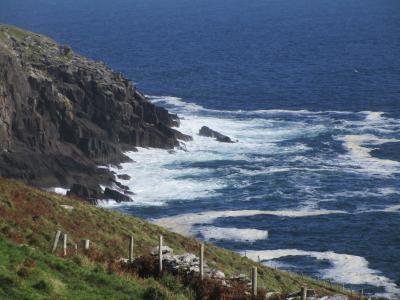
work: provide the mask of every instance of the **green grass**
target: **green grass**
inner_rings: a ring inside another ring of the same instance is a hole
[[[33,40],[38,41],[44,41],[52,43],[54,43],[55,42],[45,36],[35,33],[21,29],[15,26],[0,23],[0,40],[4,41],[6,37],[5,31],[11,36],[19,42],[21,42],[28,37],[29,37]]]
[[[141,255],[149,252],[150,248],[156,246],[160,233],[164,236],[165,243],[174,249],[177,254],[186,252],[197,253],[199,244],[196,240],[184,237],[147,222],[145,220],[106,209],[99,208],[75,198],[65,197],[35,189],[16,181],[5,179],[0,179],[0,233],[17,243],[30,245],[43,251],[49,251],[56,231],[60,230],[69,234],[69,245],[70,249],[76,242],[80,245],[82,239],[90,239],[92,244],[92,250],[95,254],[93,259],[99,263],[106,263],[112,260],[128,256],[128,237],[133,234],[135,241],[135,255]],[[339,286],[331,286],[325,282],[313,278],[305,277],[296,274],[273,269],[256,263],[238,254],[206,243],[205,256],[208,264],[223,271],[228,275],[246,274],[250,275],[252,266],[258,266],[259,272],[259,286],[276,291],[298,291],[303,284],[323,294],[330,294],[341,291]],[[59,205],[70,205],[75,208],[71,211],[64,209]]]
[[[150,295],[158,295],[160,299],[175,298],[171,292],[161,286],[157,281],[150,279],[144,280],[131,277],[118,276],[108,271],[101,265],[91,262],[84,257],[77,256],[73,259],[63,259],[26,246],[18,246],[6,241],[4,237],[0,237],[0,299],[7,299],[120,299],[152,299]]]
[[[58,51],[59,47],[55,41],[45,36],[39,34],[24,30],[14,26],[0,23],[0,46],[4,45],[8,45],[8,48],[0,47],[4,51],[10,51],[10,48],[15,48],[14,42],[16,43],[19,54],[25,62],[29,62],[34,63],[39,61],[45,57],[55,64],[64,64],[69,62],[73,57],[73,53],[72,51],[66,55],[63,55]],[[12,43],[8,37],[14,38]],[[31,44],[28,40],[32,41],[34,45]],[[51,52],[47,51],[50,49],[54,50]]]

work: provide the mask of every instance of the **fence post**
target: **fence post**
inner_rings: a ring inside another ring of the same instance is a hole
[[[132,263],[133,261],[133,253],[134,241],[134,237],[132,236],[130,236],[129,247],[129,262]]]
[[[307,288],[305,287],[301,287],[301,300],[306,300],[307,298]]]
[[[200,261],[199,266],[200,278],[203,279],[204,275],[204,245],[202,242],[200,245]]]
[[[161,234],[159,237],[159,270],[160,274],[162,273],[163,269],[163,264],[162,266],[163,260],[163,237]]]
[[[257,295],[257,267],[253,267],[252,272],[252,294],[255,298]]]
[[[84,248],[85,251],[89,250],[90,246],[90,240],[83,240]]]
[[[67,256],[67,235],[68,234],[64,233],[63,238],[63,256]]]
[[[61,232],[59,229],[56,233],[56,234],[52,250],[52,254],[53,253],[56,251],[59,240],[61,233]]]

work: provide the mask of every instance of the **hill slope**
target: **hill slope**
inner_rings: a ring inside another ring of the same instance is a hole
[[[18,246],[0,237],[0,299],[110,299],[151,299],[152,295],[157,295],[171,298],[175,298],[173,294],[154,280],[143,280],[133,277],[124,277],[108,272],[103,265],[91,262],[83,257],[77,256],[70,260],[62,259],[39,250],[24,246]],[[185,299],[183,295],[175,297]]]
[[[91,239],[92,251],[91,259],[96,262],[104,264],[128,256],[128,236],[133,235],[135,240],[134,255],[138,256],[148,253],[150,248],[156,246],[159,234],[163,234],[166,245],[172,247],[176,253],[197,253],[199,242],[168,231],[141,219],[93,206],[75,198],[60,196],[29,187],[19,182],[6,179],[0,179],[0,232],[6,238],[16,243],[29,245],[40,251],[49,252],[56,231],[61,230],[69,235],[69,251],[71,252],[75,243],[80,244],[82,239]],[[205,256],[208,265],[223,271],[228,275],[249,274],[253,266],[259,266],[259,286],[272,290],[285,292],[298,290],[304,285],[314,289],[321,294],[330,294],[341,290],[336,286],[330,286],[325,282],[302,276],[269,268],[258,264],[233,252],[206,243]]]

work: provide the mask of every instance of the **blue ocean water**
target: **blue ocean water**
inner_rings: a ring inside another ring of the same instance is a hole
[[[0,22],[6,22],[48,35],[60,42],[70,44],[78,53],[103,61],[132,79],[155,102],[167,107],[182,117],[181,131],[194,135],[194,141],[185,144],[187,151],[177,150],[173,154],[162,150],[141,149],[136,153],[130,153],[135,163],[126,164],[117,172],[130,174],[133,178],[126,182],[136,194],[134,203],[110,206],[148,219],[184,234],[196,236],[242,253],[276,267],[317,276],[376,294],[390,295],[394,299],[400,299],[400,163],[398,154],[400,131],[400,2],[393,0],[254,0],[250,1],[228,0],[80,0],[0,0]],[[202,125],[207,125],[238,140],[236,144],[222,144],[196,135]]]

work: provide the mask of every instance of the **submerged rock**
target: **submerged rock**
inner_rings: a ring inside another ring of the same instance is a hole
[[[231,140],[231,138],[218,132],[213,130],[206,126],[204,126],[200,129],[199,134],[200,136],[211,137],[216,139],[217,141],[227,143],[233,143],[235,142]]]

